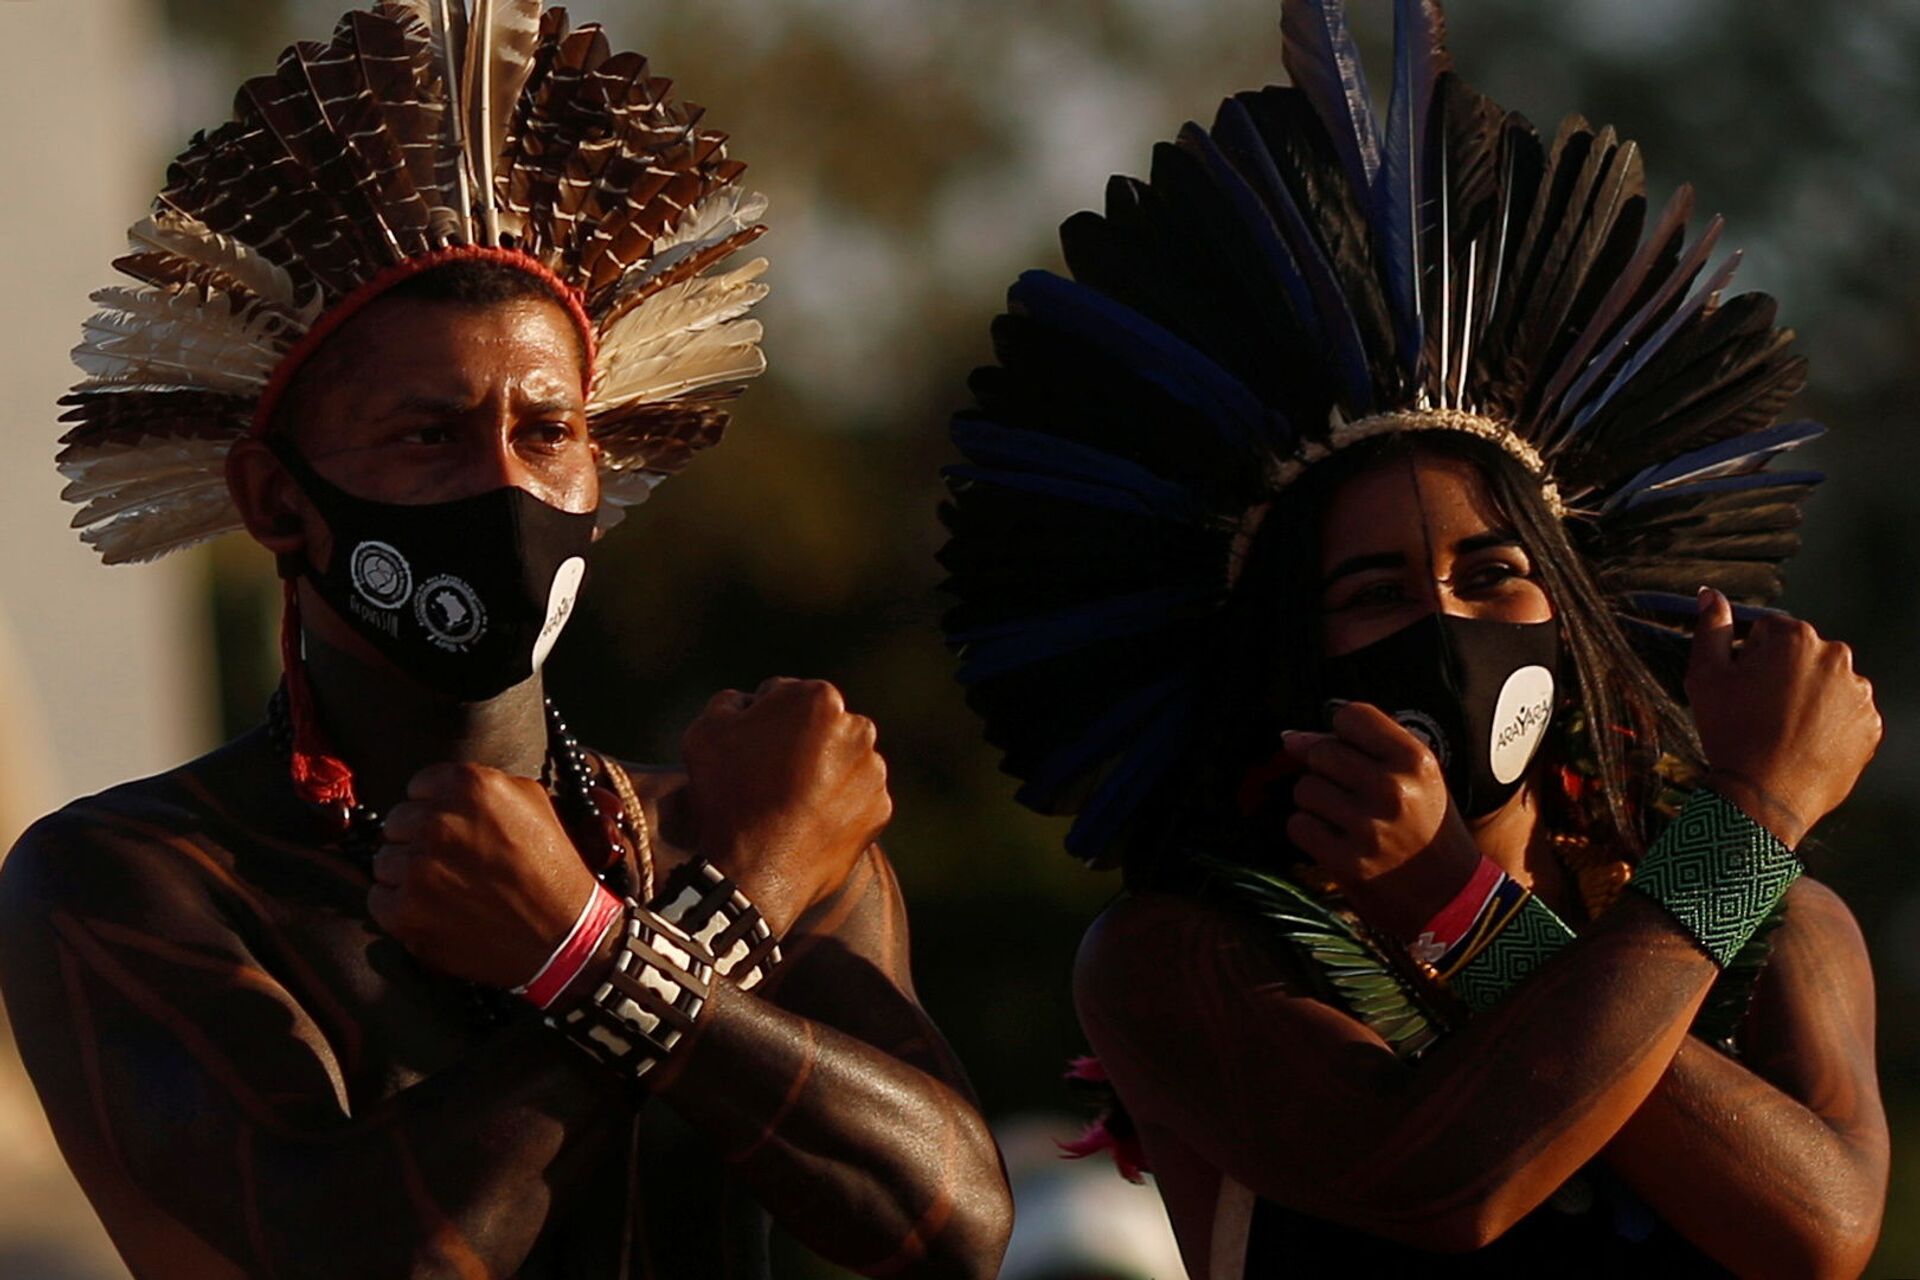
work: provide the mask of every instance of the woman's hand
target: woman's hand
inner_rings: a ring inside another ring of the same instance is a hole
[[[1405,939],[1412,939],[1466,884],[1479,864],[1480,852],[1454,806],[1439,764],[1425,744],[1378,708],[1364,703],[1346,703],[1333,714],[1330,733],[1289,732],[1282,737],[1286,751],[1306,770],[1292,791],[1297,808],[1285,828],[1290,839],[1328,872],[1363,917]]]
[[[1724,594],[1704,587],[1685,687],[1710,771],[1708,783],[1794,848],[1810,828],[1847,798],[1882,740],[1883,726],[1869,682],[1854,672],[1850,647],[1824,639],[1807,623],[1782,616],[1766,616],[1754,624],[1743,646],[1733,646],[1733,608]]]

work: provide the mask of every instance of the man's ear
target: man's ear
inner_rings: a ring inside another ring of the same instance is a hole
[[[278,557],[303,557],[309,548],[309,522],[312,518],[311,508],[289,472],[266,444],[252,437],[237,442],[227,456],[225,476],[231,497],[250,537]]]

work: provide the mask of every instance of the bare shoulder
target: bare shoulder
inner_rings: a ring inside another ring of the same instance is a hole
[[[60,910],[112,915],[124,918],[149,916],[200,904],[205,899],[205,879],[186,856],[162,856],[206,824],[186,780],[200,761],[75,800],[36,822],[23,833],[0,865],[0,918],[11,922]]]

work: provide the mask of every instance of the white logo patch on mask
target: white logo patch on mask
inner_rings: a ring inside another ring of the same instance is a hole
[[[1543,739],[1552,714],[1555,685],[1553,674],[1546,667],[1533,665],[1517,669],[1505,682],[1496,705],[1489,748],[1489,760],[1493,776],[1503,786],[1520,777],[1532,760]]]
[[[464,652],[486,634],[487,620],[485,608],[473,587],[460,577],[443,574],[430,579],[422,585],[415,598],[415,615],[433,643],[452,652]]]
[[[359,543],[350,556],[351,581],[358,594],[370,604],[380,609],[393,610],[403,606],[411,594],[413,585],[411,569],[405,557],[388,543],[370,540]]]
[[[545,621],[536,640],[532,654],[532,668],[536,671],[541,669],[573,612],[586,567],[584,558],[576,556],[565,561],[556,573],[551,587]]]

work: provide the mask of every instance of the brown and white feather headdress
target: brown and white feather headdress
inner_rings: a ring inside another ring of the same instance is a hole
[[[382,0],[370,10],[345,14],[328,44],[301,42],[283,53],[276,72],[242,85],[231,122],[194,138],[115,267],[133,281],[101,290],[74,359],[87,376],[67,397],[59,463],[83,538],[110,563],[148,560],[241,526],[224,481],[225,456],[235,442],[263,429],[289,379],[329,334],[367,302],[416,272],[462,258],[501,261],[543,278],[570,311],[595,357],[588,402],[589,429],[601,448],[604,524],[722,435],[728,399],[766,366],[750,310],[765,294],[763,259],[729,270],[722,264],[761,234],[765,199],[741,186],[744,165],[728,157],[725,135],[700,127],[701,109],[677,100],[637,53],[614,54],[597,24],[571,29],[566,11],[531,0],[469,0]]]

